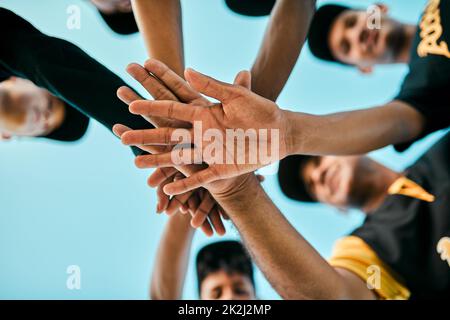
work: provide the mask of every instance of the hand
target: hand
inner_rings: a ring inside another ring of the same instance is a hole
[[[148,181],[149,185],[157,188],[158,202],[157,212],[165,211],[172,215],[180,209],[183,211],[188,212],[193,216],[191,223],[193,227],[202,227],[203,231],[208,234],[212,234],[212,229],[210,225],[206,225],[208,218],[218,234],[226,233],[219,216],[227,220],[227,216],[213,198],[206,190],[195,195],[190,192],[178,195],[170,199],[162,190],[164,185],[172,181],[171,178],[179,171],[174,168],[162,168],[155,171]],[[137,64],[133,64],[128,67],[128,71],[136,80],[140,82],[155,99],[161,98],[166,99],[177,99],[177,97],[188,100],[197,105],[210,104],[207,100],[190,88],[185,81],[176,75],[163,64],[154,60],[148,60],[145,65],[145,69]],[[119,89],[118,96],[128,105],[140,97],[129,88],[124,87]],[[250,80],[246,73],[240,73],[236,79],[235,84],[250,88]],[[215,183],[211,186],[214,191],[219,192],[223,192],[228,189],[228,181]],[[131,129],[121,125],[115,125],[114,130],[117,135],[122,136]],[[185,171],[189,168],[190,173],[203,169],[205,167],[199,165],[195,166],[184,166],[180,171]],[[148,120],[156,125],[160,125],[162,121],[168,121],[164,118],[149,118]],[[139,146],[144,150],[155,146]],[[220,215],[216,214],[218,211]]]
[[[187,178],[167,184],[164,188],[165,194],[174,195],[184,193],[218,180],[232,178],[250,172],[283,158],[288,154],[286,117],[284,112],[276,104],[253,93],[239,83],[251,83],[249,72],[239,72],[234,85],[223,83],[192,70],[187,70],[185,76],[192,88],[221,102],[208,107],[192,105],[171,101],[136,101],[130,104],[130,111],[138,115],[168,118],[190,123],[194,125],[194,121],[201,121],[202,129],[194,134],[201,135],[201,146],[197,145],[193,148],[189,147],[182,148],[183,157],[177,157],[175,151],[154,155],[144,155],[136,158],[136,165],[141,168],[164,167],[192,163],[192,159],[196,159],[196,163],[202,161],[210,166],[193,174],[189,174]],[[172,140],[172,135],[175,131],[174,127],[131,131],[123,135],[122,142],[127,145],[143,146],[156,145],[175,145],[178,141]],[[225,156],[218,160],[213,154],[208,154],[207,150],[211,150],[212,143],[205,143],[204,135],[208,133],[209,129],[216,129],[224,138],[228,129],[256,130],[257,136],[247,138],[248,143],[244,142],[244,150],[238,148],[237,156],[234,153],[235,141],[229,146],[224,143],[225,139],[213,143],[220,145],[215,150]],[[195,144],[199,138],[194,136],[193,128],[183,131]],[[245,145],[250,145],[254,142],[258,143],[257,150],[250,150]],[[266,129],[266,137],[258,135],[260,129]],[[279,134],[273,140],[271,135],[274,131]],[[265,152],[268,158],[264,160],[260,153]]]
[[[183,214],[190,214],[192,218],[191,221],[191,226],[194,228],[201,228],[205,234],[209,236],[213,234],[212,226],[218,235],[224,235],[226,230],[221,219],[224,215],[214,199],[208,191],[202,188],[181,195],[172,197],[169,201],[162,189],[169,181],[176,181],[185,177],[183,174],[177,171],[174,173],[170,173],[166,172],[158,182],[154,181],[157,188],[158,202],[158,206],[166,206],[168,211],[170,210],[179,211]],[[176,207],[176,209],[171,209],[171,207]]]
[[[152,95],[154,99],[172,99],[178,101],[178,97],[184,101],[200,106],[209,104],[208,100],[185,85],[185,81],[175,74],[162,63],[158,61],[150,59],[145,64],[145,68],[137,64],[132,64],[128,66],[127,70],[129,74],[142,84],[145,89]],[[199,209],[197,203],[203,198],[193,192],[184,193],[170,199],[162,190],[165,184],[173,181],[173,177],[180,172],[174,168],[166,168],[166,171],[161,172],[163,180],[159,181],[158,185],[151,185],[157,188],[158,203],[156,211],[160,213],[164,211],[170,215],[175,214],[180,209],[188,204],[192,208],[196,207],[196,210],[191,210],[191,215],[198,218],[193,218],[192,223],[193,227],[201,227],[204,233],[209,236],[213,234],[212,226],[220,236],[226,233],[225,229],[218,213],[211,206],[211,210],[205,211],[209,206],[206,200]],[[122,101],[128,105],[133,102],[142,98],[128,87],[121,87],[118,91],[118,96]],[[164,126],[187,127],[186,123],[163,118],[148,117],[145,118],[155,126]],[[164,151],[170,151],[171,147],[157,146],[139,146],[143,150],[152,153],[160,153]],[[116,125],[113,129],[114,133],[120,137],[126,132],[132,129],[122,125]],[[184,166],[181,170],[190,173],[195,172],[195,170],[201,170],[203,166]],[[202,215],[195,214],[202,209]],[[209,213],[210,224],[207,217]]]
[[[204,229],[208,216],[211,223],[218,234],[226,233],[222,223],[221,224],[220,216],[216,214],[216,207],[222,218],[227,219],[227,216],[213,198],[206,190],[198,195],[192,195],[192,192],[184,193],[170,199],[162,190],[166,184],[175,180],[171,178],[178,173],[178,169],[170,167],[171,168],[160,168],[153,173],[148,180],[148,184],[153,187],[157,188],[158,201],[157,212],[165,211],[169,214],[174,214],[180,209],[191,214],[192,218],[191,225],[196,228],[201,227]],[[137,64],[133,64],[128,67],[128,72],[147,89],[154,98],[177,99],[177,96],[186,99],[190,99],[191,103],[198,105],[209,104],[207,100],[197,93],[192,90],[186,82],[174,73],[163,64],[155,60],[148,60],[145,65],[145,69]],[[139,98],[134,91],[125,87],[118,90],[118,95],[125,103],[129,104]],[[232,181],[222,181],[210,185],[209,188],[219,194],[224,194],[227,190],[231,190]],[[240,74],[236,77],[235,84],[248,88],[250,88],[250,76],[245,72]],[[191,166],[184,166],[180,171],[186,171],[188,175],[205,167],[203,166]],[[114,129],[116,133],[120,136],[124,135],[130,129],[120,125],[116,125]],[[148,121],[160,121],[154,125],[159,125],[164,118],[153,118]],[[152,146],[143,146],[139,146],[144,150]],[[258,179],[262,182],[262,176]]]
[[[195,196],[191,197],[183,204],[179,208],[182,213],[190,213],[192,217],[191,226],[195,228],[201,227],[208,217],[208,212],[212,212],[211,208],[217,209],[218,212],[223,220],[229,220],[228,216],[221,206],[217,202],[216,198],[222,200],[234,194],[238,191],[242,191],[242,185],[241,181],[246,179],[243,177],[250,176],[249,174],[239,177],[215,182],[206,186],[214,193],[212,194],[206,190],[200,189],[196,189],[197,192]],[[158,188],[158,195],[162,194],[159,199],[166,199],[165,195],[162,190],[164,186],[168,181],[166,177],[170,177],[172,175],[181,175],[176,169],[169,167],[171,168],[158,168],[148,179],[149,185]],[[165,204],[170,208],[174,202],[179,205],[178,197],[182,197],[186,194],[174,197],[170,200],[170,204]],[[257,182],[261,183],[266,179],[261,175],[256,175]],[[210,213],[209,218],[212,222],[216,221],[214,215]],[[191,201],[197,196],[201,197],[201,201]],[[216,225],[220,227],[220,225],[213,223],[217,233],[220,234],[216,227]],[[179,180],[180,178],[172,180]]]

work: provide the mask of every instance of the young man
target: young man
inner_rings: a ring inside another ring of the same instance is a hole
[[[9,10],[0,8],[0,24],[2,32],[2,41],[0,45],[0,133],[6,138],[13,136],[23,136],[44,137],[56,140],[74,141],[82,137],[87,129],[90,117],[96,119],[109,129],[118,121],[125,121],[129,127],[148,128],[152,126],[141,117],[130,115],[125,105],[116,96],[117,89],[125,84],[121,79],[77,47],[66,41],[48,36],[42,33],[29,23]],[[135,152],[142,152],[134,148]]]
[[[15,77],[10,77],[4,80],[0,79],[0,137],[3,139],[10,139],[17,136],[38,137],[44,137],[50,139],[69,142],[79,140],[87,130],[89,118],[82,114],[72,107],[67,107],[65,103],[51,94],[46,90],[38,87],[28,80]]]
[[[238,230],[248,251],[276,291],[285,299],[397,299],[448,298],[450,294],[450,271],[448,261],[442,261],[440,257],[447,259],[450,255],[447,250],[450,239],[450,221],[448,215],[450,189],[449,180],[450,174],[448,169],[450,144],[450,136],[448,135],[404,174],[395,173],[366,158],[350,158],[339,160],[325,158],[321,161],[308,163],[304,171],[297,167],[297,180],[300,180],[300,172],[311,175],[312,187],[314,197],[325,199],[339,207],[356,206],[367,210],[368,216],[364,224],[348,237],[337,243],[332,258],[328,261],[324,260],[288,222],[260,186],[253,174],[247,174],[234,178],[226,179],[203,185],[227,214]],[[287,179],[296,179],[291,167],[287,166]],[[298,182],[296,186],[290,186],[291,190],[305,188]],[[326,169],[318,168],[322,164]]]
[[[252,87],[253,91],[271,100],[275,101],[283,88],[297,60],[306,37],[307,31],[315,9],[315,0],[304,0],[300,1],[292,0],[227,0],[226,4],[232,10],[240,14],[251,16],[271,15],[269,23],[258,55],[252,68]],[[134,13],[145,42],[149,56],[163,62],[179,75],[182,76],[185,68],[184,61],[184,56],[182,22],[182,16],[180,0],[132,0]],[[209,45],[205,40],[205,50]]]
[[[417,42],[414,47],[414,42],[418,29],[417,25],[406,24],[388,16],[388,7],[379,3],[366,10],[358,10],[339,5],[325,5],[319,8],[312,22],[308,38],[309,47],[315,56],[323,60],[354,66],[364,73],[369,73],[373,71],[374,66],[383,64],[408,63],[412,59],[417,48]]]
[[[399,94],[387,106],[391,105],[392,109],[407,108],[411,111],[407,122],[394,122],[399,125],[406,125],[412,128],[423,128],[416,133],[414,141],[435,130],[448,127],[450,119],[448,111],[449,105],[450,65],[450,0],[429,0],[418,25],[405,24],[388,16],[388,6],[378,5],[372,7],[378,10],[358,10],[338,5],[325,5],[318,10],[311,25],[309,36],[309,46],[313,54],[320,59],[356,67],[364,73],[370,73],[376,65],[401,63],[409,65],[409,73],[404,80]],[[410,143],[396,146],[399,151],[406,149]],[[380,15],[380,20],[376,16],[377,11]],[[405,111],[401,116],[407,116]]]
[[[321,7],[318,11],[311,25],[309,37],[309,46],[316,57],[328,61],[354,66],[366,73],[370,73],[376,65],[383,64],[405,63],[409,64],[409,73],[403,82],[400,92],[393,100],[403,103],[420,115],[415,121],[424,121],[425,129],[419,132],[419,138],[434,130],[447,127],[449,123],[448,107],[449,93],[447,89],[450,83],[450,51],[448,45],[450,41],[450,0],[429,0],[418,25],[405,24],[388,16],[388,8],[383,5],[376,6],[381,14],[380,25],[374,28],[368,28],[374,24],[374,11],[369,12],[336,5],[329,5]],[[407,145],[396,146],[399,151],[405,149]],[[414,126],[413,122],[405,126],[410,127]]]
[[[364,224],[336,244],[333,256],[330,260],[331,265],[352,272],[366,282],[373,275],[367,271],[372,264],[381,267],[381,288],[376,291],[383,297],[439,298],[450,297],[450,252],[441,245],[445,242],[450,243],[450,147],[450,132],[413,164],[402,173],[393,171],[365,156],[336,157],[332,156],[292,156],[281,161],[278,176],[281,188],[285,195],[297,201],[324,203],[340,209],[356,208],[363,211],[367,216]]]
[[[252,261],[243,246],[238,241],[220,241],[205,246],[198,252],[196,260],[196,268],[199,298],[203,300],[250,300],[256,298]],[[196,230],[190,226],[190,216],[178,213],[169,218],[161,240],[155,260],[151,282],[150,299],[175,300],[181,299],[185,278],[189,263],[189,258],[192,240]]]
[[[448,237],[450,228],[448,219],[449,183],[448,158],[449,142],[448,135],[422,159],[406,178],[399,179],[397,174],[383,170],[376,172],[384,178],[365,192],[380,189],[379,185],[388,181],[390,192],[414,196],[406,198],[388,197],[383,204],[379,193],[364,206],[371,210],[378,210],[378,214],[370,215],[364,227],[355,232],[355,237],[338,247],[331,264],[323,259],[305,239],[290,225],[259,184],[257,177],[253,174],[243,174],[236,176],[222,176],[221,180],[208,179],[199,183],[209,192],[220,207],[232,221],[240,233],[244,244],[255,262],[278,293],[285,299],[360,299],[426,297],[448,297],[450,286],[448,264],[440,260],[434,252],[436,244],[443,258],[448,258]],[[192,102],[184,107],[186,112],[181,112],[177,103],[170,103],[169,112],[155,108],[155,102],[148,108],[143,108],[142,102],[130,106],[131,112],[173,117],[178,112],[186,122],[193,115],[201,116],[202,110],[198,109],[195,101],[200,98],[194,89],[160,63],[152,62],[145,65],[157,65],[165,71],[163,82],[173,88],[174,94],[190,95]],[[247,85],[226,85],[189,71],[187,74],[195,88],[205,88],[216,97],[229,101],[235,99],[232,94],[252,96],[247,90],[251,75],[247,72],[238,74],[239,82]],[[149,139],[153,139],[147,130],[136,132],[127,130],[121,133],[122,142],[145,148]],[[160,162],[153,165],[161,168],[152,175],[149,181],[152,186],[160,186],[166,182],[167,176],[163,169],[168,164]],[[333,179],[320,175],[329,180],[328,190],[336,189],[336,175]],[[367,174],[380,167],[373,165]],[[374,280],[369,286],[363,279]],[[425,187],[419,187],[411,181],[416,181]],[[132,143],[134,136],[142,138]],[[289,170],[289,174],[295,178],[295,172]],[[372,276],[375,271],[375,277],[367,277],[367,272]],[[346,203],[341,200],[338,204],[342,206]],[[327,172],[332,175],[336,168]],[[164,191],[170,192],[165,184]],[[405,216],[400,215],[407,208]],[[157,106],[164,108],[164,103]],[[220,144],[226,144],[224,139]]]
[[[123,35],[129,35],[135,33],[139,31],[132,11],[131,0],[89,0],[97,9],[100,15],[105,22],[111,30],[118,34]]]
[[[140,98],[132,89],[124,87],[125,83],[113,73],[90,57],[78,47],[66,41],[48,36],[39,31],[29,23],[9,10],[0,8],[0,26],[3,31],[0,46],[0,85],[0,133],[5,139],[14,136],[23,136],[42,137],[63,141],[74,141],[82,137],[87,129],[89,118],[95,119],[110,130],[119,120],[129,128],[140,129],[169,125],[169,121],[162,118],[144,118],[129,113],[124,102],[128,104]],[[155,98],[176,98],[160,83],[144,71],[150,94]],[[211,224],[207,221],[201,222],[202,229],[208,236],[213,234],[212,226],[220,234],[225,232],[218,213],[214,211],[210,217]],[[149,146],[145,152],[162,152],[158,147]],[[188,198],[172,198],[180,204],[184,204]],[[132,147],[133,152],[137,155],[144,153],[138,148]],[[132,72],[139,80],[142,74]],[[121,101],[117,97],[116,92],[120,93]],[[167,93],[161,96],[161,92]]]

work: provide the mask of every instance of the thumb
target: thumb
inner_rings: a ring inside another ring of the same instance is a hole
[[[249,90],[251,90],[251,74],[249,71],[243,70],[244,71],[240,71],[236,76],[234,82],[235,85],[238,85],[244,87]]]
[[[233,86],[230,84],[222,82],[198,72],[190,68],[185,70],[185,78],[194,89],[199,92],[209,97],[211,97],[222,102],[226,102],[229,101],[233,93]]]

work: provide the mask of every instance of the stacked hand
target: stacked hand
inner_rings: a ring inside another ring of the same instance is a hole
[[[221,220],[221,216],[226,219],[226,215],[208,191],[202,188],[197,190],[183,193],[171,198],[162,191],[166,185],[181,179],[205,168],[205,165],[186,165],[188,166],[159,168],[152,174],[148,180],[149,185],[157,188],[158,201],[157,212],[166,212],[172,215],[179,210],[184,213],[189,213],[193,216],[191,224],[194,228],[201,227],[205,234],[212,235],[214,228],[218,234],[225,234],[225,229]],[[209,106],[210,102],[189,87],[185,81],[157,60],[150,60],[145,63],[145,68],[136,64],[130,65],[127,70],[155,99],[160,99],[186,102],[191,106]],[[149,122],[158,127],[189,128],[191,124],[181,121],[174,120],[163,117],[150,117],[144,116]],[[134,91],[127,87],[123,87],[118,90],[118,97],[124,102],[129,105],[141,99]],[[113,129],[115,134],[124,140],[130,132],[144,134],[148,130],[134,130],[122,125],[116,125]],[[168,152],[173,148],[169,146],[153,146],[142,144],[137,144],[138,147],[147,152],[154,154]],[[249,86],[250,80],[247,73],[240,73],[236,79],[236,84]],[[139,157],[135,162],[140,162]]]
[[[226,124],[235,124],[233,128],[251,128],[251,124],[256,124],[256,128],[266,128],[260,124],[267,123],[269,128],[280,129],[284,115],[273,102],[251,94],[250,89],[251,78],[249,72],[239,72],[233,85],[224,84],[191,71],[187,71],[187,77],[190,72],[207,82],[199,90],[219,98],[220,85],[226,87],[225,93],[221,97],[223,101],[230,101],[227,105],[212,104],[185,81],[161,62],[154,60],[148,60],[143,67],[136,64],[130,65],[127,70],[156,100],[162,100],[161,106],[155,105],[158,101],[144,101],[131,89],[123,87],[118,90],[119,99],[130,105],[130,112],[142,115],[158,129],[134,130],[118,124],[112,129],[122,140],[124,144],[136,146],[152,154],[136,157],[136,166],[143,168],[152,167],[146,165],[147,161],[158,161],[172,152],[173,143],[169,137],[176,129],[181,128],[192,131],[192,121],[206,111],[203,116],[206,120],[207,128],[217,127],[226,130]],[[208,164],[205,158],[206,163],[175,166],[172,162],[158,163],[159,168],[148,178],[148,185],[157,188],[158,203],[157,212],[166,211],[169,215],[179,211],[192,214],[191,224],[194,228],[200,227],[208,235],[212,235],[214,228],[218,234],[224,234],[225,230],[221,218],[228,218],[213,197],[231,193],[245,181],[253,178],[253,174],[241,175],[253,171],[264,164]],[[253,99],[257,97],[263,104],[262,111],[253,116],[251,108],[240,112],[236,109],[241,102],[246,104],[245,97],[250,94]],[[182,190],[177,191],[171,199],[167,187],[181,184]],[[214,172],[218,175],[206,179],[202,178],[203,172]],[[216,170],[216,166],[225,170],[224,175]],[[178,119],[174,111],[181,114]],[[164,110],[151,112],[157,108]],[[212,87],[217,85],[216,92]],[[189,118],[183,115],[192,114]],[[269,138],[266,142],[272,143]],[[260,182],[263,178],[258,176]],[[222,112],[226,109],[228,113]]]
[[[170,76],[171,72],[167,69],[159,78],[163,83],[177,93],[179,100],[189,102],[184,104],[173,99],[168,100],[150,101],[141,100],[132,102],[129,108],[132,113],[146,117],[154,117],[170,119],[181,122],[184,126],[161,127],[154,129],[129,131],[122,135],[122,142],[127,145],[142,147],[155,146],[172,146],[180,142],[175,136],[182,134],[188,137],[188,145],[183,148],[155,154],[136,157],[136,165],[141,168],[150,168],[155,167],[164,168],[195,163],[202,163],[208,165],[193,173],[185,174],[185,178],[165,184],[162,191],[169,195],[179,195],[203,186],[213,193],[223,193],[224,184],[211,184],[214,182],[239,176],[253,171],[280,159],[287,155],[287,130],[285,114],[276,104],[249,91],[250,77],[249,72],[241,72],[237,75],[234,85],[226,84],[189,69],[184,73],[189,84],[180,78],[176,81]],[[244,133],[251,129],[257,136],[246,136],[242,147],[235,152],[235,144],[233,139],[231,147],[224,142],[231,129],[235,133]],[[223,138],[218,141],[206,141],[212,129]],[[210,103],[198,93],[217,99],[221,103]],[[265,152],[269,160],[261,158],[261,151]],[[195,128],[195,121],[201,122],[201,128]],[[220,147],[213,152],[205,152],[212,150],[212,145]],[[256,142],[257,148],[252,150],[249,146]],[[222,157],[217,160],[216,153],[222,153]],[[162,64],[151,59],[151,64]],[[191,124],[188,129],[184,124]],[[177,128],[185,128],[182,132]],[[201,143],[196,144],[200,137]],[[258,135],[263,131],[265,135]],[[276,134],[274,139],[272,132]],[[183,93],[182,97],[178,92]],[[255,152],[257,157],[255,162]]]

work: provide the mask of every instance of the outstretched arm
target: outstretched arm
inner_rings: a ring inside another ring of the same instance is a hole
[[[42,33],[32,25],[21,17],[6,9],[0,8],[0,31],[2,38],[0,45],[0,68],[5,70],[8,74],[28,79],[38,86],[46,89],[51,93],[84,114],[95,119],[111,130],[115,123],[120,122],[132,128],[150,128],[152,127],[143,117],[131,115],[124,104],[116,97],[116,92],[119,87],[126,85],[119,77],[91,57],[78,47],[64,40],[52,37]]]
[[[369,290],[364,282],[353,273],[333,268],[315,250],[288,222],[266,194],[254,175],[249,175],[243,178],[239,177],[225,193],[218,191],[213,192],[213,196],[224,209],[240,233],[246,246],[254,260],[276,291],[285,299],[376,299],[375,294]]]
[[[407,104],[399,101],[394,101],[384,106],[321,116],[283,110],[273,102],[260,96],[241,86],[221,82],[189,69],[185,75],[192,88],[205,95],[219,100],[221,104],[213,104],[208,108],[202,108],[169,101],[138,101],[130,106],[130,111],[144,116],[167,117],[193,123],[201,121],[200,135],[195,131],[186,132],[192,142],[203,138],[206,131],[213,128],[225,138],[228,132],[264,130],[268,135],[253,135],[252,145],[259,150],[252,152],[251,147],[242,148],[241,154],[230,153],[234,158],[230,157],[219,161],[209,153],[210,143],[205,139],[204,143],[182,149],[189,155],[201,153],[202,159],[209,167],[182,180],[168,184],[164,188],[165,193],[173,195],[180,194],[218,180],[231,178],[246,173],[252,172],[263,166],[292,154],[335,155],[362,154],[392,144],[407,142],[419,136],[423,130],[425,121],[423,115]],[[173,129],[167,128],[158,131],[152,130],[128,133],[123,142],[127,145],[176,143],[176,139],[171,134]],[[177,160],[186,165],[191,161],[191,156],[181,160],[169,153],[139,157],[139,167],[144,168],[171,166]],[[236,145],[236,141],[231,140],[232,145],[224,146],[230,148]],[[260,156],[266,152],[266,158]],[[259,158],[250,157],[259,154]],[[267,157],[268,149],[271,154]]]
[[[183,76],[184,68],[184,52],[183,43],[182,20],[180,0],[132,0],[134,14],[139,28],[144,40],[148,55],[163,62],[179,75]]]
[[[271,17],[259,52],[251,71],[252,75],[252,91],[270,100],[275,101],[281,92],[287,81],[294,67],[299,56],[307,35],[311,21],[315,11],[315,0],[277,0],[276,4],[272,11]]]
[[[181,299],[183,287],[188,266],[190,250],[195,229],[190,226],[190,216],[178,213],[170,217],[166,225],[164,232],[160,241],[151,278],[150,297],[154,300],[176,300]]]
[[[400,101],[393,101],[383,106],[325,115],[313,115],[295,112],[283,111],[287,117],[289,154],[342,155],[363,154],[393,144],[397,144],[411,141],[420,135],[424,128],[425,124],[424,116],[410,105]]]

